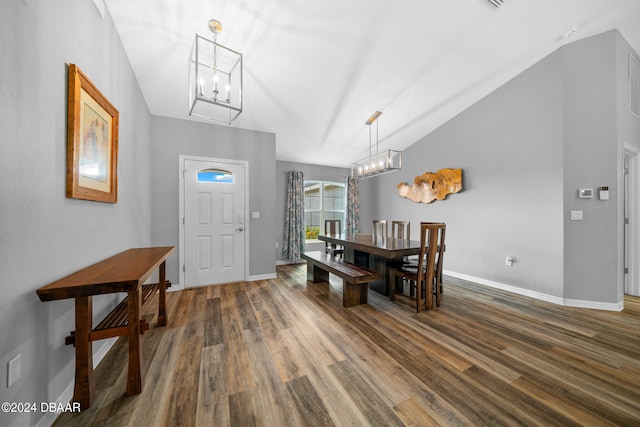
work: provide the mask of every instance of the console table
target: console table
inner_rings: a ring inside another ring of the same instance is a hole
[[[130,249],[78,271],[37,290],[40,301],[51,301],[71,298],[75,298],[75,331],[65,340],[67,344],[75,344],[76,362],[75,383],[73,400],[79,402],[83,410],[89,407],[95,395],[95,384],[93,370],[92,341],[117,336],[127,336],[129,349],[128,364],[127,395],[139,394],[142,390],[143,378],[142,365],[142,351],[140,334],[149,327],[146,321],[141,319],[141,306],[152,294],[159,293],[158,326],[165,326],[167,321],[166,308],[166,288],[169,284],[166,280],[165,261],[174,252],[175,246]],[[92,325],[92,296],[126,291],[127,296],[95,329]],[[142,285],[157,267],[159,271],[159,282],[151,285]]]

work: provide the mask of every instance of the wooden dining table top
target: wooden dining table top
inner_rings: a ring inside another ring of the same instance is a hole
[[[368,234],[337,234],[333,235],[330,234],[326,235],[319,235],[318,238],[320,240],[376,255],[386,258],[393,259],[418,254],[420,250],[420,241],[401,239],[389,237],[381,237]]]

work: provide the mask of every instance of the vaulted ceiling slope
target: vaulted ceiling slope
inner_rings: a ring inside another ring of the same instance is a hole
[[[490,5],[488,0],[413,1],[409,0],[326,0],[318,2],[287,0],[104,0],[117,28],[151,113],[155,115],[188,119],[188,60],[196,32],[209,38],[208,19],[217,19],[225,27],[217,42],[244,54],[244,111],[231,126],[276,133],[278,160],[346,167],[369,153],[369,135],[365,121],[377,109],[384,113],[379,121],[380,149],[404,149],[562,45],[612,29],[618,29],[636,52],[640,52],[640,0],[505,0],[499,8]],[[561,35],[574,26],[578,26],[577,33],[565,39]]]

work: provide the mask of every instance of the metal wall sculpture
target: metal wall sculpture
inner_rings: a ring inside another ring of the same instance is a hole
[[[424,203],[430,203],[436,200],[444,200],[448,194],[457,193],[462,190],[462,170],[458,169],[444,168],[435,173],[429,172],[415,177],[413,186],[403,183],[397,185],[399,196],[407,198],[415,202]]]

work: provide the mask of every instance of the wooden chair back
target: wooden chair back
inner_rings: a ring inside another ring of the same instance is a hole
[[[387,232],[387,220],[373,220],[373,224],[372,235],[375,237],[387,237],[388,233]]]
[[[410,221],[391,221],[391,237],[401,239],[410,240]]]
[[[337,219],[327,219],[326,221],[325,219],[325,224],[324,231],[325,235],[337,235],[341,234],[342,230],[341,224],[341,220]]]
[[[440,223],[421,222],[421,228],[420,235],[421,247],[418,262],[418,283],[425,283],[425,303],[427,310],[433,309],[434,303],[434,293],[436,305],[440,305],[442,289],[442,279],[443,259],[445,248],[445,238],[446,224]]]
[[[325,235],[339,235],[342,233],[341,220],[337,219],[326,219],[325,222]],[[325,242],[325,252],[329,253],[334,256],[338,255],[343,256],[344,248],[333,243]]]

